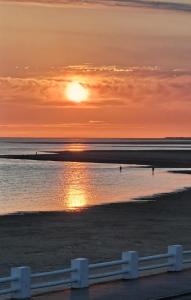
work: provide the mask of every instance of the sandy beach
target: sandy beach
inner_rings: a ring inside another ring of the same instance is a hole
[[[166,247],[171,244],[182,244],[187,248],[191,248],[191,240],[190,236],[191,226],[191,188],[181,191],[144,198],[137,202],[119,203],[90,207],[78,212],[57,212],[29,213],[17,215],[8,215],[0,217],[0,235],[1,245],[0,249],[1,263],[1,273],[6,272],[11,266],[30,265],[34,271],[49,270],[60,268],[69,265],[70,259],[80,257],[85,257],[89,258],[91,262],[114,259],[120,257],[120,252],[126,250],[136,250],[142,255],[162,252],[166,251]],[[151,165],[157,167],[168,167],[187,168],[191,167],[191,151],[186,150],[184,151],[179,150],[173,151],[161,150],[153,151],[144,150],[140,151],[92,151],[72,152],[68,151],[52,153],[32,155],[14,155],[0,156],[6,158],[38,160],[67,161],[121,163],[129,163],[143,165]],[[190,171],[180,170],[177,172],[190,174]]]
[[[93,262],[116,258],[120,256],[120,252],[124,250],[138,250],[141,255],[161,252],[166,251],[166,247],[170,244],[182,244],[187,248],[191,248],[191,240],[190,236],[191,226],[191,188],[186,190],[142,199],[138,202],[124,203],[119,203],[92,207],[78,212],[29,213],[21,215],[9,215],[0,217],[0,235],[1,245],[0,249],[1,263],[1,273],[5,273],[11,266],[30,265],[34,271],[55,269],[69,265],[70,259],[80,257],[87,257]]]
[[[41,160],[50,161],[65,161],[84,162],[107,163],[132,164],[147,165],[151,165],[157,167],[163,167],[176,168],[182,167],[187,168],[191,167],[191,150],[154,150],[116,150],[90,150],[88,151],[63,151],[51,153],[42,154],[40,153],[32,155],[1,155],[0,158],[17,159]]]

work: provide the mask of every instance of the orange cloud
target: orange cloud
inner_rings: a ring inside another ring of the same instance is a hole
[[[14,105],[33,106],[38,106],[73,107],[77,107],[76,105],[66,99],[65,90],[67,83],[77,77],[90,91],[90,100],[78,107],[84,108],[111,106],[136,106],[138,104],[145,107],[151,105],[158,106],[177,107],[178,102],[181,108],[188,104],[191,99],[191,72],[181,71],[163,71],[156,67],[152,68],[121,68],[110,66],[96,67],[84,65],[86,66],[79,66],[67,67],[60,71],[60,75],[47,74],[40,76],[23,78],[7,77],[0,77],[0,102],[5,104],[14,103]]]
[[[140,68],[135,67],[129,68],[120,68],[112,66],[105,66],[97,67],[87,65],[83,66],[66,67],[61,70],[39,76],[17,77],[0,77],[0,124],[2,136],[95,136],[99,137],[110,136],[129,136],[133,137],[138,136],[154,136],[189,135],[191,128],[190,124],[191,112],[190,108],[191,96],[191,72],[184,70],[162,70],[158,67]],[[82,82],[90,91],[90,99],[84,104],[76,105],[66,99],[64,91],[66,84],[74,78],[80,78]]]

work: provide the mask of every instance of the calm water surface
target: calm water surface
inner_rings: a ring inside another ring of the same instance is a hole
[[[168,192],[185,187],[191,186],[191,180],[190,175],[176,174],[170,174],[164,169],[157,169],[153,177],[150,169],[134,166],[124,166],[120,174],[119,165],[111,164],[105,164],[58,162],[20,161],[15,160],[1,160],[0,165],[0,214],[22,211],[40,211],[73,210],[87,206],[106,203],[125,201],[131,201],[135,197],[151,195],[155,193]]]
[[[179,140],[181,141],[176,140],[174,141],[166,139],[156,140],[141,140],[121,139],[18,139],[14,138],[10,139],[0,138],[0,155],[7,154],[33,154],[37,152],[54,151],[60,151],[69,150],[73,151],[92,150],[173,150],[191,150],[191,140]]]
[[[167,169],[156,169],[153,177],[150,168],[128,165],[123,166],[122,173],[119,169],[119,165],[113,164],[82,163],[70,162],[55,162],[14,160],[0,159],[0,214],[12,213],[26,211],[55,211],[62,210],[79,211],[85,207],[94,205],[114,202],[131,201],[137,197],[146,196],[150,196],[157,193],[169,192],[191,186],[191,176],[184,174],[169,174]],[[2,143],[0,152],[3,154],[12,153],[30,153],[38,149],[52,150],[56,148],[56,145],[34,144],[10,144]],[[67,144],[68,149],[82,145],[73,145]],[[93,146],[86,144],[87,148]],[[58,145],[60,148],[64,145]]]

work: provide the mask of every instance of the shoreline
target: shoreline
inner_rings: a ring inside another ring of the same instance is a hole
[[[1,275],[6,274],[11,267],[26,265],[31,266],[33,272],[45,271],[57,269],[69,266],[71,258],[86,257],[92,262],[99,262],[109,260],[118,259],[122,251],[131,250],[138,251],[140,255],[149,255],[166,252],[166,247],[171,244],[181,244],[186,248],[191,248],[191,241],[190,237],[191,225],[191,185],[190,187],[168,193],[156,194],[145,197],[139,197],[130,202],[122,202],[98,205],[92,206],[78,212],[74,211],[20,212],[12,214],[0,215],[0,225],[1,229],[0,233],[1,245],[0,249],[1,263]],[[164,151],[161,150],[157,151],[105,151],[88,151],[73,153],[68,151],[49,154],[5,156],[3,158],[31,159],[35,160],[72,161],[94,162],[115,163],[119,163],[120,159],[124,163],[129,163],[142,165],[149,161],[151,165],[159,167],[186,168],[191,167],[191,151],[173,151],[173,156],[171,151]],[[190,170],[179,170],[174,172],[185,173],[190,172]],[[113,152],[115,152],[115,156],[113,160]]]
[[[95,210],[108,209],[115,206],[128,206],[137,204],[140,205],[152,202],[161,201],[163,201],[164,196],[169,196],[169,200],[171,201],[171,197],[174,195],[176,197],[181,196],[182,193],[187,192],[187,191],[191,193],[191,186],[175,190],[171,192],[165,192],[157,193],[152,195],[136,197],[134,199],[133,197],[131,201],[121,201],[106,203],[99,204],[95,204],[90,206],[86,206],[80,209],[67,210],[63,210],[41,211],[21,211],[10,213],[0,214],[0,219],[5,217],[20,217],[27,216],[31,217],[40,216],[49,216],[58,214],[65,215],[82,214],[89,211]],[[177,171],[169,171],[169,173],[191,174],[191,172]]]
[[[3,159],[15,159],[24,160],[47,161],[84,162],[99,163],[131,164],[146,165],[161,168],[191,168],[191,150],[88,150],[84,151],[60,151],[43,154],[40,153],[32,155],[1,155],[0,158]]]

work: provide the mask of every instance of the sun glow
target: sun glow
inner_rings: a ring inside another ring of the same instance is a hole
[[[69,195],[68,196],[67,209],[69,210],[73,210],[77,211],[82,209],[86,206],[87,202],[84,194],[80,191],[71,191]]]
[[[66,96],[68,99],[69,100],[76,103],[80,103],[87,100],[89,95],[89,92],[87,88],[86,88],[80,83],[76,81],[73,81],[68,84],[66,88]]]

